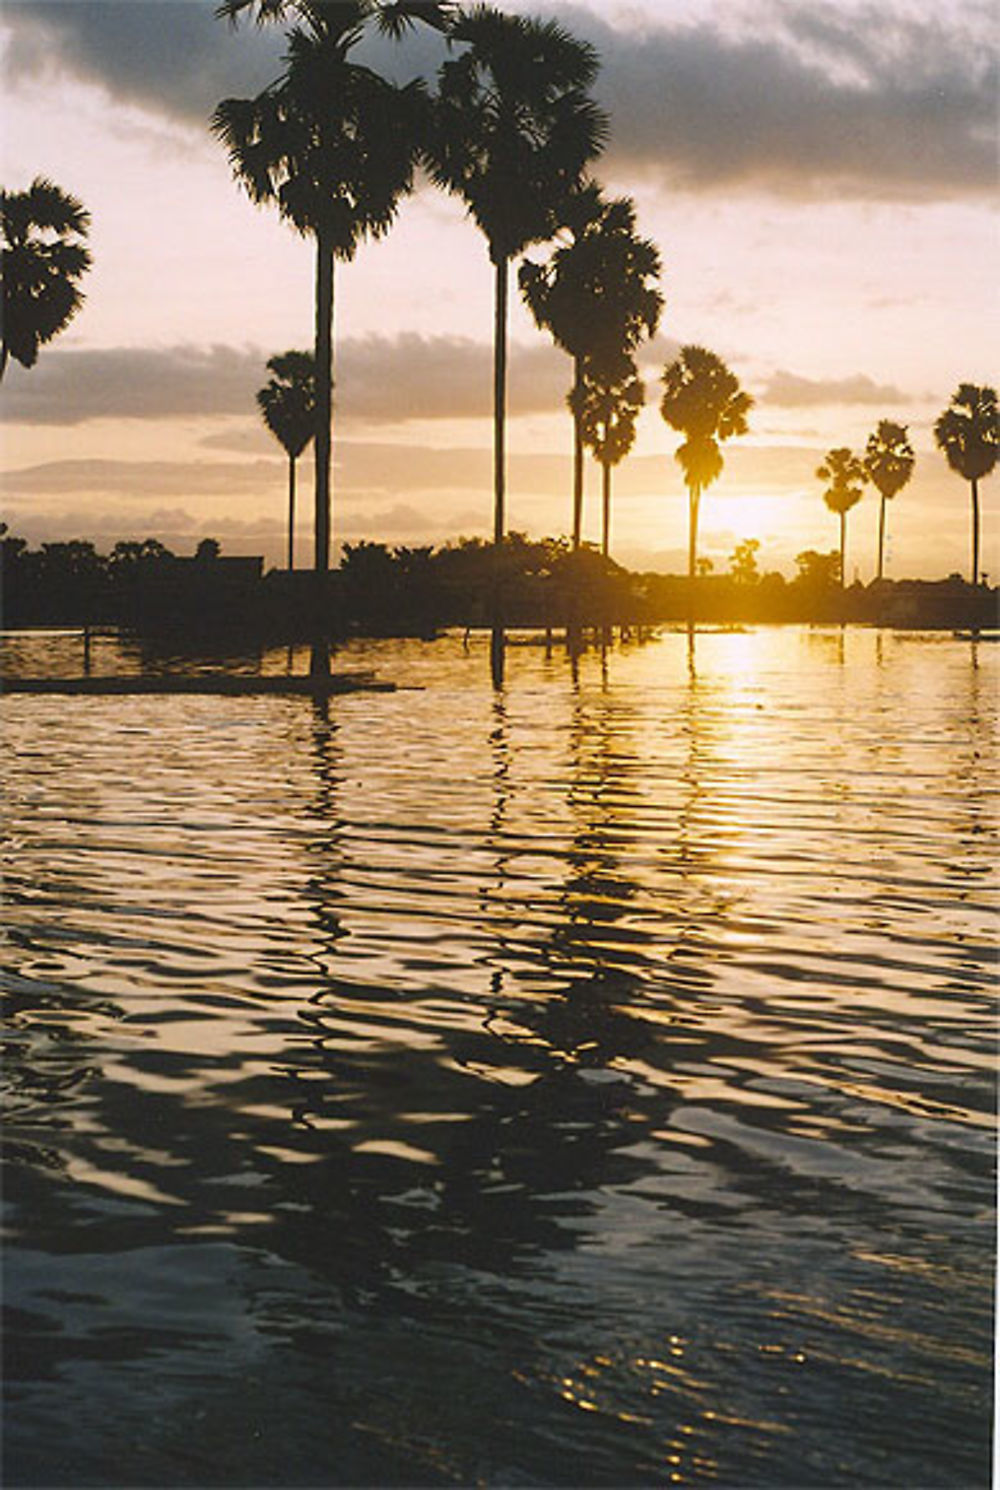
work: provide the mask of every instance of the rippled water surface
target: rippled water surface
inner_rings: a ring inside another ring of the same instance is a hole
[[[570,662],[537,646],[512,647],[505,691],[493,694],[481,644],[359,643],[338,659],[413,687],[314,704],[305,698],[9,698],[6,702],[6,1483],[14,1486],[639,1485],[975,1487],[989,1483],[992,1309],[997,814],[994,802],[997,649],[939,636],[785,630],[663,638]],[[8,667],[77,669],[78,640],[7,640]],[[101,639],[95,670],[136,667],[137,657]],[[237,664],[282,671],[284,652]]]

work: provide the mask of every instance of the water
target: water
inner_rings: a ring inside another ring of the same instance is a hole
[[[512,648],[505,692],[493,695],[482,644],[360,643],[339,660],[417,687],[314,705],[304,698],[8,698],[7,757],[6,1476],[10,1486],[642,1485],[975,1487],[989,1483],[997,821],[993,802],[997,650],[944,636],[784,630],[699,635],[693,659],[682,635],[569,662],[534,645]],[[79,638],[8,639],[9,668],[77,670]],[[105,637],[95,642],[95,672],[151,664]],[[282,671],[285,653],[235,664]]]

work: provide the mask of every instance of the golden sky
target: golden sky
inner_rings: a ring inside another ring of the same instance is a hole
[[[757,400],[749,437],[726,448],[726,470],[703,504],[701,550],[721,567],[740,538],[759,538],[761,567],[791,570],[800,549],[836,547],[837,519],[825,509],[814,469],[830,446],[860,447],[880,417],[908,423],[917,453],[916,476],[890,509],[888,574],[936,578],[969,567],[969,492],[934,450],[930,426],[960,381],[996,383],[995,95],[988,7],[968,0],[878,6],[813,0],[548,3],[505,6],[554,16],[596,45],[604,61],[598,93],[611,114],[611,145],[594,170],[608,191],[635,197],[640,231],[660,246],[667,304],[659,337],[644,353],[647,399],[636,453],[615,472],[614,552],[627,564],[683,569],[687,515],[674,434],[658,415],[658,375],[678,344],[696,340],[724,356]],[[311,343],[313,252],[271,213],[250,206],[205,122],[219,98],[253,92],[278,71],[281,31],[231,30],[211,17],[215,0],[7,0],[1,20],[3,184],[16,190],[43,173],[82,199],[93,215],[86,307],[30,372],[12,364],[0,393],[0,476],[9,527],[32,540],[158,536],[180,553],[212,534],[227,552],[283,553],[285,457],[257,420],[253,398],[270,354]],[[335,537],[421,543],[490,530],[491,273],[482,239],[457,202],[425,188],[403,205],[395,231],[338,272]],[[508,523],[535,535],[567,531],[570,506],[569,364],[513,305]],[[877,503],[870,490],[848,521],[848,576],[873,577]],[[438,65],[439,41],[411,41],[387,61],[402,76]],[[994,482],[984,488],[984,568],[1000,575]],[[590,472],[585,535],[598,536],[597,470]],[[299,551],[308,557],[306,498]]]

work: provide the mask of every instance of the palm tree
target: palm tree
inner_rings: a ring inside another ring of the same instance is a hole
[[[747,431],[747,415],[753,404],[752,397],[740,389],[739,381],[721,358],[700,346],[689,345],[682,348],[676,360],[664,368],[663,379],[665,390],[661,403],[661,413],[666,422],[686,436],[675,456],[682,468],[689,495],[689,540],[688,563],[689,593],[689,621],[693,620],[693,583],[697,570],[697,534],[701,493],[721,474],[724,465],[719,443]]]
[[[315,489],[315,571],[322,576],[329,570],[331,528],[330,487],[332,427],[334,260],[350,261],[363,239],[383,237],[394,221],[401,198],[412,189],[418,144],[426,121],[426,94],[418,82],[399,88],[349,58],[372,7],[363,0],[337,0],[337,4],[300,0],[297,8],[307,22],[289,31],[285,72],[255,99],[225,99],[215,111],[211,127],[226,146],[235,174],[255,203],[277,204],[280,215],[316,243],[315,378],[316,382]],[[328,672],[328,656],[313,647],[313,671]],[[282,0],[259,0],[261,7],[275,12]]]
[[[634,358],[626,357],[616,372],[609,374],[601,368],[585,362],[582,369],[581,378],[571,397],[578,401],[578,422],[583,443],[591,449],[602,470],[602,555],[607,558],[610,554],[611,471],[627,455],[634,444],[637,420],[645,398],[644,385],[638,376]]]
[[[66,327],[85,299],[77,282],[93,262],[83,242],[90,227],[90,216],[79,201],[45,178],[37,177],[25,192],[0,191],[0,278],[2,282],[2,318],[0,322],[0,381],[11,356],[27,369],[36,364],[39,348]]]
[[[829,451],[823,464],[816,469],[816,477],[828,485],[824,493],[824,500],[829,509],[840,517],[840,583],[843,590],[846,574],[846,515],[860,500],[869,476],[865,462],[845,447],[838,447]]]
[[[884,539],[887,501],[893,498],[908,482],[912,474],[915,459],[906,426],[887,420],[881,420],[867,442],[864,462],[868,478],[880,493],[880,504],[878,540],[877,579],[883,579]]]
[[[583,494],[583,434],[582,429],[584,362],[588,361],[599,378],[602,365],[608,378],[621,380],[621,358],[628,358],[644,337],[655,334],[664,300],[652,283],[660,274],[661,262],[655,244],[636,235],[634,203],[628,197],[605,201],[596,183],[590,183],[566,202],[563,225],[570,235],[569,242],[558,245],[545,265],[525,261],[518,276],[522,294],[538,325],[550,331],[556,343],[574,359],[574,382],[569,401],[574,419],[573,549],[580,547]]]
[[[586,92],[598,72],[597,54],[589,44],[576,40],[555,22],[508,14],[482,4],[459,16],[450,29],[450,40],[466,49],[441,67],[428,165],[434,182],[460,197],[485,237],[495,272],[494,400],[494,543],[498,562],[505,529],[505,437],[508,281],[510,260],[532,243],[549,239],[560,225],[559,207],[580,182],[586,163],[601,150],[607,131],[606,118]]]
[[[936,442],[945,455],[950,467],[971,484],[972,514],[972,585],[979,584],[979,502],[978,483],[994,469],[1000,454],[1000,420],[998,416],[997,391],[991,387],[962,383],[953,396],[949,407],[937,419],[934,428]]]
[[[315,434],[316,418],[314,358],[310,352],[289,351],[270,358],[266,365],[272,376],[256,397],[264,422],[286,451],[289,460],[287,568],[294,571],[294,542],[296,486],[296,461]]]

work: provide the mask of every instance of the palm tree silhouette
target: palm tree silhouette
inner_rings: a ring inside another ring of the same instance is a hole
[[[331,535],[330,475],[332,438],[334,261],[350,261],[365,238],[379,238],[390,230],[402,197],[412,189],[418,150],[426,126],[427,96],[419,81],[399,87],[349,58],[370,17],[382,18],[384,26],[415,7],[402,4],[380,7],[370,0],[227,0],[219,14],[234,16],[253,7],[259,22],[294,12],[302,21],[289,32],[285,72],[255,99],[224,99],[213,114],[212,129],[226,146],[234,172],[255,203],[276,204],[281,216],[316,243],[315,348],[316,425],[315,430],[315,571],[320,577],[329,570]],[[323,674],[330,670],[327,650],[314,645],[311,670]]]
[[[912,474],[915,459],[906,426],[887,420],[881,420],[867,442],[864,461],[868,478],[880,493],[877,566],[877,580],[883,579],[886,505],[908,482]]]
[[[978,483],[994,469],[1000,454],[1000,420],[998,416],[997,391],[991,387],[962,383],[952,397],[951,404],[937,419],[934,429],[936,443],[944,453],[950,467],[971,484],[972,522],[972,565],[971,584],[979,584],[979,533],[980,521]]]
[[[840,583],[843,590],[846,574],[846,515],[860,500],[869,475],[865,462],[844,446],[829,450],[824,462],[816,469],[816,477],[828,485],[824,493],[824,500],[829,509],[840,517]]]
[[[661,403],[661,414],[666,421],[686,437],[674,456],[682,468],[689,495],[689,539],[688,562],[689,594],[689,621],[693,620],[693,582],[696,574],[698,521],[701,494],[721,473],[724,465],[719,442],[747,432],[747,415],[753,404],[753,398],[741,389],[737,378],[719,356],[697,345],[682,347],[676,360],[664,368],[663,379],[665,390]]]
[[[477,5],[452,23],[449,39],[466,50],[442,64],[428,163],[433,181],[461,198],[486,238],[495,276],[494,392],[494,537],[497,592],[494,597],[494,653],[500,624],[499,593],[500,548],[505,534],[505,435],[508,283],[510,260],[530,244],[549,239],[560,225],[560,207],[580,182],[586,163],[601,150],[607,131],[606,118],[586,92],[597,74],[598,56],[589,44],[576,40],[554,22],[503,13],[489,5]]]
[[[294,570],[294,545],[297,460],[315,434],[316,418],[315,383],[315,363],[311,353],[293,350],[271,357],[266,365],[272,376],[266,385],[258,391],[256,398],[264,423],[285,449],[289,459],[287,566],[290,571]]]
[[[637,420],[644,402],[645,392],[632,357],[624,357],[614,372],[584,361],[580,380],[571,396],[576,402],[582,442],[591,449],[602,470],[602,555],[610,557],[611,469],[628,454],[634,444]]]
[[[565,203],[563,225],[571,240],[558,246],[544,265],[526,261],[518,274],[522,295],[535,319],[574,360],[574,382],[568,402],[574,417],[573,549],[581,545],[584,441],[581,420],[585,401],[583,387],[585,359],[598,376],[603,367],[606,378],[621,379],[621,361],[634,351],[643,338],[655,334],[664,298],[650,282],[660,274],[661,259],[654,243],[635,234],[635,205],[628,197],[605,201],[597,183],[589,183]]]
[[[0,278],[2,282],[2,318],[0,322],[0,381],[11,357],[28,369],[36,363],[39,348],[66,327],[85,299],[77,282],[93,262],[83,242],[90,227],[90,215],[79,201],[45,178],[37,177],[25,192],[0,191]]]

